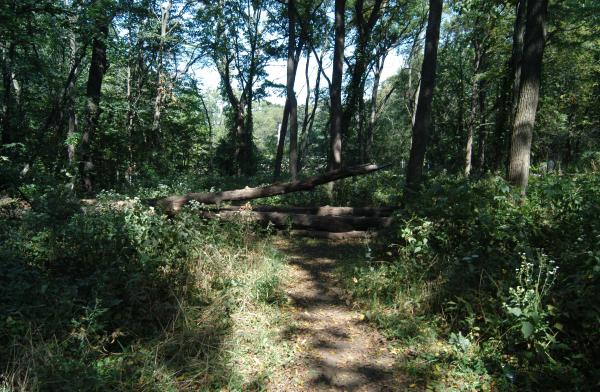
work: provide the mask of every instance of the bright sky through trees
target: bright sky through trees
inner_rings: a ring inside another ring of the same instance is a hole
[[[207,67],[197,68],[194,72],[195,77],[202,83],[204,89],[214,90],[218,88],[220,80],[218,72],[212,65]],[[286,59],[273,61],[266,67],[268,74],[268,78],[274,83],[285,86],[286,78]],[[381,81],[384,81],[398,72],[405,62],[402,55],[392,51],[387,58],[382,73]],[[306,98],[306,81],[304,75],[304,71],[306,64],[306,56],[300,58],[298,69],[298,76],[295,83],[295,89],[298,101],[303,103]],[[279,91],[270,90],[270,94],[267,100],[272,103],[284,105],[285,101],[285,89],[283,88]],[[311,91],[313,89],[318,68],[314,57],[311,57],[310,74]],[[324,64],[328,77],[331,77],[331,66],[330,61]],[[365,95],[370,94],[366,90]],[[321,87],[325,87],[322,83]]]

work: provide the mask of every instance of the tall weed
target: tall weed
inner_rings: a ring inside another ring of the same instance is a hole
[[[591,390],[600,384],[600,374],[594,365],[600,358],[598,328],[600,317],[600,223],[600,178],[593,173],[570,176],[539,176],[532,179],[527,199],[523,200],[499,176],[474,182],[445,176],[430,180],[416,204],[396,216],[397,225],[373,246],[387,262],[350,264],[342,270],[348,288],[370,311],[370,317],[404,348],[403,365],[426,385],[442,390],[457,388],[537,390],[564,388],[571,390]]]
[[[289,359],[289,351],[276,340],[285,322],[278,310],[280,258],[264,240],[259,230],[243,220],[228,223],[202,220],[192,207],[171,219],[132,199],[117,205],[106,194],[101,203],[82,212],[72,210],[64,213],[60,223],[42,208],[26,213],[23,219],[1,222],[0,232],[0,388],[11,390],[189,390],[226,388],[237,390],[264,385],[271,371]],[[244,350],[254,350],[252,355],[244,356]]]

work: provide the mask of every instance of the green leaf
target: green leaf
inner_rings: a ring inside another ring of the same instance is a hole
[[[521,332],[522,332],[525,339],[527,339],[532,335],[534,331],[534,327],[533,324],[527,321],[525,321],[522,323]]]
[[[517,317],[521,316],[522,314],[522,312],[520,308],[514,307],[509,307],[507,310],[509,314],[511,314]]]

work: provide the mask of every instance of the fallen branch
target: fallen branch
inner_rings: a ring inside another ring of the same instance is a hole
[[[319,216],[354,216],[377,217],[387,217],[400,208],[396,206],[382,207],[342,207],[328,206],[306,207],[293,207],[271,206],[252,206],[250,211],[261,212],[275,212],[299,214],[309,214]],[[244,206],[229,206],[219,208],[219,211],[241,211],[248,208]]]
[[[331,232],[314,230],[291,230],[288,235],[294,236],[315,238],[319,238],[339,240],[350,239],[363,238],[373,238],[376,234],[375,232],[363,231],[336,232]],[[287,232],[282,232],[285,234]]]
[[[301,180],[275,184],[267,186],[254,188],[246,188],[213,193],[192,193],[182,196],[171,196],[154,202],[171,214],[175,213],[180,210],[183,206],[192,201],[208,204],[216,204],[225,201],[236,201],[253,199],[285,194],[300,191],[306,191],[311,190],[317,186],[344,178],[371,173],[386,168],[389,164],[384,165],[368,164],[349,167]]]

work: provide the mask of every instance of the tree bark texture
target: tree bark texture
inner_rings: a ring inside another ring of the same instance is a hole
[[[277,148],[274,175],[275,181],[280,177],[286,134],[289,121],[290,133],[290,147],[289,154],[290,172],[292,179],[296,179],[298,172],[298,125],[297,102],[294,89],[297,68],[303,45],[302,39],[296,46],[296,17],[297,13],[294,0],[289,0],[287,5],[288,25],[288,51],[287,68],[286,91],[286,99]]]
[[[92,193],[92,178],[93,166],[91,145],[92,137],[97,131],[100,114],[100,105],[102,82],[108,66],[106,52],[107,48],[106,43],[110,21],[109,16],[102,16],[96,23],[96,35],[93,40],[92,47],[92,55],[91,59],[86,90],[87,104],[85,119],[85,125],[80,144],[81,155],[79,167],[80,174],[84,189],[88,193]]]
[[[548,0],[528,0],[526,32],[524,43],[519,96],[512,131],[508,179],[510,183],[521,188],[523,195],[527,188],[529,173],[532,140],[539,97],[542,63],[545,40],[544,34],[546,14],[547,14]]]
[[[516,13],[515,25],[513,33],[513,43],[510,67],[512,86],[512,91],[510,103],[507,144],[506,143],[507,151],[506,169],[508,173],[512,143],[512,132],[514,125],[520,90],[524,44],[526,30],[527,18],[528,0],[519,0],[517,4]]]
[[[331,109],[330,137],[329,160],[329,170],[335,170],[340,169],[342,164],[342,143],[343,111],[341,98],[342,92],[343,65],[344,61],[345,29],[344,12],[345,14],[345,0],[335,0],[335,39],[334,50],[332,79],[330,91]]]
[[[510,122],[510,126],[513,126],[519,97],[521,78],[523,56],[527,19],[527,0],[519,0],[517,5],[515,25],[513,33],[513,43],[511,59],[512,87],[512,92]]]
[[[481,70],[483,58],[483,47],[482,43],[475,40],[473,45],[475,54],[474,65],[474,72],[471,85],[471,103],[469,123],[467,133],[467,141],[465,151],[465,164],[464,173],[466,177],[470,176],[472,169],[473,148],[474,136],[478,128],[479,121],[478,120],[480,114],[478,110],[479,106],[480,83],[478,80],[478,76]]]
[[[443,0],[429,0],[429,12],[424,55],[422,67],[420,88],[414,125],[412,131],[412,143],[406,175],[406,184],[409,191],[414,191],[421,181],[424,161],[428,137],[431,126],[432,99],[435,82],[438,44],[442,10],[443,4]]]
[[[282,122],[279,124],[277,146],[275,161],[274,166],[274,173],[273,177],[275,181],[279,179],[281,175],[281,170],[284,152],[285,143],[287,132],[288,123],[290,108],[290,101],[287,96],[284,106]]]
[[[519,0],[516,5],[515,10],[515,19],[513,33],[512,53],[507,68],[507,72],[502,85],[497,101],[498,110],[496,115],[494,135],[494,156],[491,163],[491,168],[495,170],[503,165],[507,170],[508,164],[507,156],[510,155],[511,134],[513,121],[519,91],[521,68],[521,63],[526,22],[526,0]]]

